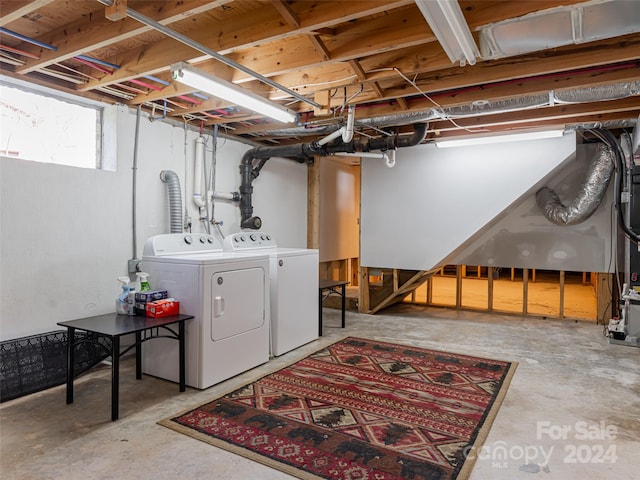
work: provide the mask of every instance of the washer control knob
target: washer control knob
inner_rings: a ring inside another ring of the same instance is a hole
[[[186,235],[184,238],[184,242],[189,245],[193,243],[193,237],[192,239],[191,235]]]
[[[205,239],[204,237],[200,237],[199,239],[200,243],[204,244],[206,240]]]
[[[257,238],[255,234],[251,234],[250,237],[251,241],[255,242],[257,239]]]
[[[213,238],[211,237],[207,237],[207,240],[209,244],[213,244]]]
[[[234,242],[237,243],[241,240],[239,238],[238,236],[234,236],[233,239]]]

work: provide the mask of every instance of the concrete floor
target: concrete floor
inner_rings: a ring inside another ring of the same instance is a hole
[[[110,368],[99,366],[75,381],[75,404],[66,405],[64,385],[0,405],[0,476],[4,479],[199,479],[284,480],[292,477],[157,425],[157,421],[213,398],[348,335],[360,336],[436,349],[519,362],[518,369],[470,477],[475,480],[498,479],[636,479],[640,446],[640,349],[608,344],[600,326],[584,322],[545,320],[406,305],[394,306],[375,316],[347,312],[347,329],[339,329],[339,311],[325,308],[325,337],[250,371],[203,391],[188,388],[182,395],[175,384],[147,376],[136,382],[132,358],[124,359],[121,373],[120,420],[110,422]]]

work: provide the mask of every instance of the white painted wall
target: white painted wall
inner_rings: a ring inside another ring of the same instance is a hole
[[[116,278],[127,273],[127,260],[133,256],[132,225],[132,168],[136,114],[117,106],[117,171],[92,170],[33,162],[2,157],[0,161],[0,341],[58,329],[56,322],[111,312],[120,289]],[[144,242],[148,236],[169,232],[168,196],[166,186],[159,178],[160,170],[174,170],[180,177],[183,196],[186,189],[194,233],[204,231],[198,220],[198,214],[191,199],[196,132],[188,130],[186,156],[184,128],[157,121],[151,122],[144,116],[140,122],[137,180],[137,255],[141,258]],[[268,160],[254,184],[254,212],[263,218],[263,230],[271,233],[281,246],[306,247],[307,203],[307,166],[284,159]],[[216,191],[237,191],[240,184],[239,163],[243,153],[251,147],[234,141],[220,139],[217,151]],[[216,202],[216,219],[223,222],[222,231],[227,234],[239,231],[240,213],[236,204]],[[210,161],[210,151],[205,158]]]
[[[476,237],[492,222],[527,196],[533,195],[559,167],[575,158],[576,146],[575,133],[571,132],[560,138],[512,143],[441,149],[432,144],[397,150],[395,167],[390,169],[382,162],[364,160],[362,165],[361,228],[361,266],[426,270],[451,262],[470,238]],[[588,250],[583,255],[592,255]]]
[[[522,201],[508,209],[477,237],[468,241],[455,257],[447,261],[454,264],[478,265],[501,267],[531,268],[568,271],[607,272],[613,268],[612,255],[612,231],[616,228],[613,209],[614,185],[612,180],[601,204],[591,217],[576,225],[557,225],[545,218],[537,204],[534,194],[525,196]],[[577,155],[550,176],[544,183],[558,194],[563,204],[569,205],[576,196],[586,176],[587,170],[597,153],[595,145],[577,145]]]

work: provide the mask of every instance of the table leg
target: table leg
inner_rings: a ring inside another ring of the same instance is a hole
[[[142,363],[141,347],[142,339],[140,330],[135,333],[136,341],[136,379],[142,379],[142,372],[141,361]]]
[[[67,336],[67,374],[66,397],[66,403],[69,404],[73,403],[73,391],[74,369],[74,348],[75,332],[75,328],[71,327],[68,327]]]
[[[342,328],[345,328],[345,322],[346,292],[346,286],[342,284],[341,291],[341,296],[342,294],[341,303],[341,314]]]
[[[323,320],[323,308],[322,304],[323,298],[323,292],[322,288],[319,288],[319,317],[318,315],[319,323],[319,336],[323,336],[322,328]]]
[[[112,414],[111,418],[113,422],[118,419],[119,413],[119,361],[120,357],[119,353],[120,347],[120,336],[111,336],[112,344]]]
[[[186,378],[185,343],[185,326],[184,320],[179,322],[179,382],[180,387],[179,391],[184,393],[185,389]]]

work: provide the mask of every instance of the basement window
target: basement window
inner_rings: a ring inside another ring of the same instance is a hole
[[[37,91],[19,88],[11,84],[1,82],[0,89],[0,156],[31,161],[85,168],[99,169],[103,167],[102,156],[102,123],[103,110],[100,106],[87,104]]]

